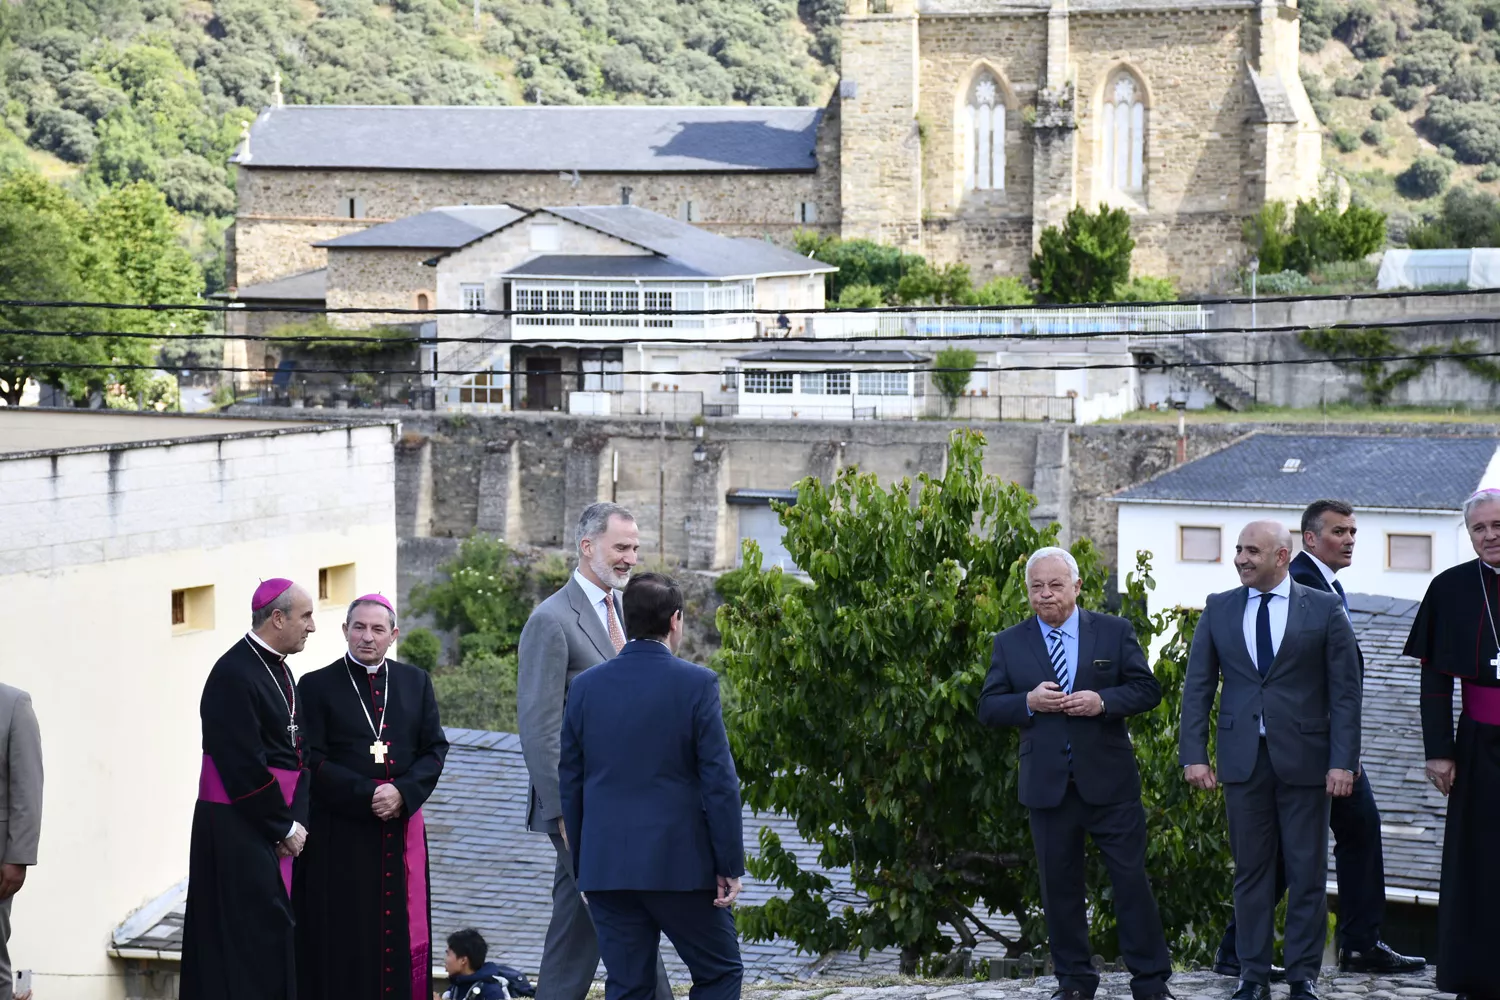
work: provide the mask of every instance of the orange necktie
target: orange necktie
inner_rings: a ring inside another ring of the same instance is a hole
[[[612,595],[606,595],[605,601],[607,610],[607,623],[610,639],[616,653],[621,651],[626,641],[618,619],[616,613]]]

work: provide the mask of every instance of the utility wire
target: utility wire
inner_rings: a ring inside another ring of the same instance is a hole
[[[651,335],[622,339],[540,336],[534,339],[484,337],[408,336],[373,336],[361,333],[305,335],[207,333],[158,333],[95,331],[66,331],[29,328],[0,327],[0,336],[13,335],[47,338],[132,339],[168,342],[196,340],[310,344],[366,344],[391,346],[453,344],[485,344],[519,346],[548,346],[626,347],[634,344],[708,346],[723,344],[766,345],[795,344],[886,343],[940,343],[950,341],[1064,341],[1113,339],[1125,336],[1186,339],[1209,334],[1242,335],[1316,331],[1359,331],[1441,327],[1461,327],[1500,324],[1500,315],[1490,316],[1421,318],[1374,322],[1351,322],[1320,325],[1293,324],[1247,327],[1219,327],[1179,330],[1146,330],[1126,328],[1071,332],[1015,332],[923,334],[864,334],[833,337],[768,335],[730,338],[662,337]],[[621,314],[577,312],[566,316],[616,316]]]
[[[707,316],[732,314],[775,315],[953,312],[1006,312],[1032,310],[1091,311],[1173,306],[1182,307],[1317,301],[1356,301],[1500,294],[1500,288],[1476,289],[1411,289],[1357,293],[1277,295],[1273,298],[1233,296],[1180,301],[1091,303],[1049,305],[970,305],[788,308],[732,308],[689,310],[658,310],[638,309],[627,312],[661,315]],[[189,311],[212,312],[268,312],[353,315],[376,314],[430,316],[447,315],[483,315],[487,316],[546,315],[542,310],[497,309],[299,306],[228,301],[222,304],[201,302],[156,304],[0,299],[0,307],[79,308],[173,312]]]

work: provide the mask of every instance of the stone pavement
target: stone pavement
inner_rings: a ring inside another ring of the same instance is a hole
[[[1058,986],[1054,978],[964,982],[946,981],[937,982],[889,978],[856,982],[805,982],[790,986],[747,986],[742,993],[746,1000],[1047,1000]],[[1417,975],[1385,976],[1339,973],[1336,968],[1325,968],[1318,987],[1322,1000],[1454,1000],[1451,994],[1438,993],[1434,984],[1434,968],[1429,966]],[[1177,972],[1169,983],[1177,1000],[1228,1000],[1238,981],[1206,971]],[[1130,1000],[1129,975],[1122,973],[1105,973],[1096,996],[1100,1000]],[[1273,1000],[1285,998],[1289,991],[1283,983],[1272,985]]]

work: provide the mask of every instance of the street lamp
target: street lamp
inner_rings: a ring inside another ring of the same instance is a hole
[[[693,450],[692,454],[692,458],[695,463],[701,463],[705,461],[707,457],[707,452],[705,447],[700,441]]]
[[[1252,255],[1248,263],[1251,286],[1251,327],[1253,331],[1259,328],[1256,319],[1256,294],[1258,270],[1260,262],[1257,255]]]

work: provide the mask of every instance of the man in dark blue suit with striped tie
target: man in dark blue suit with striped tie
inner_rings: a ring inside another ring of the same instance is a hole
[[[991,664],[978,705],[979,720],[987,726],[1019,728],[1019,800],[1027,807],[1039,867],[1048,938],[1058,980],[1057,1000],[1086,1000],[1094,996],[1100,978],[1091,965],[1085,885],[1085,834],[1094,840],[1112,881],[1121,955],[1132,974],[1131,987],[1135,1000],[1168,998],[1171,963],[1157,906],[1145,871],[1147,832],[1139,774],[1125,719],[1154,709],[1162,695],[1129,622],[1076,608],[1081,582],[1076,561],[1067,550],[1048,546],[1032,554],[1025,567],[1029,602],[1036,615],[995,636]]]

